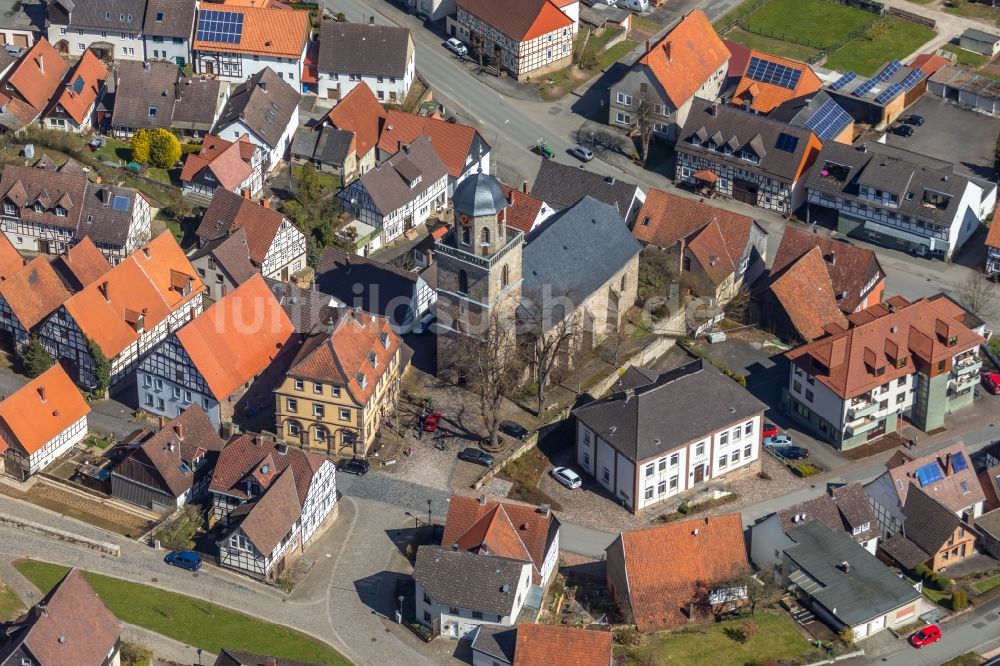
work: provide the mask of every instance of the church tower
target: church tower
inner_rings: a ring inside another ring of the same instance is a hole
[[[434,245],[437,257],[438,371],[446,370],[451,364],[453,344],[466,344],[486,327],[494,317],[510,328],[512,345],[514,320],[521,295],[523,233],[506,225],[507,200],[497,179],[489,174],[477,173],[468,177],[457,186],[453,195],[454,223],[452,230]]]

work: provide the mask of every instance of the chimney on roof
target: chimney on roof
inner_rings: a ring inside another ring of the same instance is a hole
[[[410,145],[408,144],[403,144],[402,147],[403,152],[407,155],[411,154],[410,153]]]
[[[270,207],[270,202],[269,198],[265,197],[260,200],[261,207],[269,209]]]
[[[849,562],[845,560],[840,563],[839,568],[841,568],[844,573],[849,574],[851,571],[851,566]]]
[[[40,72],[44,74],[45,71],[43,54],[39,53],[36,60]]]
[[[142,248],[143,255],[148,259],[149,257],[150,259],[150,250],[148,245]]]
[[[241,190],[241,194],[244,199],[249,200],[251,197],[251,192],[249,188],[244,188]]]
[[[694,528],[692,531],[692,535],[694,536],[698,536],[699,532],[699,530],[698,528]]]
[[[161,415],[159,416],[158,417],[158,428],[162,430],[165,426],[165,417]]]
[[[98,288],[106,302],[110,302],[109,294],[108,292],[109,286],[109,282],[105,280],[105,281],[101,282]]]
[[[530,194],[530,190],[528,181],[526,178],[522,183],[522,192],[525,194]]]
[[[267,83],[266,79],[262,76],[261,76],[258,82],[259,87],[266,92],[267,88]]]
[[[538,511],[541,515],[546,516],[550,514],[551,509],[549,504],[546,503],[539,506]]]
[[[46,390],[44,385],[37,386],[37,392],[42,403],[46,402]]]
[[[478,502],[480,506],[486,505],[485,504],[485,496],[481,494],[478,498]]]
[[[616,180],[614,175],[610,175],[604,180],[610,185],[614,185]]]
[[[943,465],[945,476],[951,476],[954,472],[952,455],[949,451],[945,456]]]
[[[672,62],[671,46],[671,42],[672,41],[668,40],[664,42],[663,47],[664,52],[667,59],[668,63]]]
[[[180,442],[184,440],[184,423],[176,423],[173,428],[177,438]]]
[[[42,616],[47,616],[48,614],[47,607],[47,603],[43,602],[37,603],[37,607]]]
[[[369,17],[369,25],[375,25],[374,19],[374,15],[373,15]]]
[[[835,250],[831,249],[829,253],[824,257],[831,266],[835,266],[836,262],[836,254]]]
[[[645,43],[645,51],[647,54],[650,50],[650,41],[647,39]]]
[[[451,547],[452,549],[452,551],[457,551],[459,547],[457,543],[453,543]]]

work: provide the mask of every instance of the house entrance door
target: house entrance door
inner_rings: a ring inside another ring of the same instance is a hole
[[[704,479],[704,465],[698,465],[694,470],[694,483],[701,483]]]
[[[756,184],[736,177],[733,181],[733,198],[741,202],[753,205],[757,205],[757,199],[758,189]]]

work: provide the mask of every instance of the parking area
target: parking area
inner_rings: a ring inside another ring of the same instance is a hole
[[[997,139],[1000,134],[1000,119],[974,112],[936,97],[924,94],[916,103],[909,107],[904,115],[916,114],[925,118],[925,125],[916,128],[912,136],[903,137],[892,134],[887,135],[887,144],[896,147],[954,163],[957,172],[989,181],[995,181],[994,158]]]

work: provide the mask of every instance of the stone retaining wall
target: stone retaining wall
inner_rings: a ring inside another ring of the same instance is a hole
[[[120,557],[120,549],[118,545],[92,539],[37,523],[0,513],[0,525],[9,526],[24,530],[31,533],[86,547],[115,557]]]

